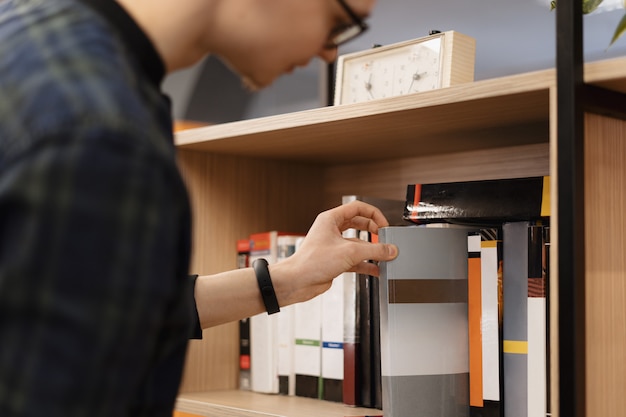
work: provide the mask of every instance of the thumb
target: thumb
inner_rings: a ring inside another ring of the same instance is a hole
[[[387,261],[395,259],[398,255],[398,249],[396,245],[387,243],[378,243],[373,245],[373,253],[369,260],[380,261]]]

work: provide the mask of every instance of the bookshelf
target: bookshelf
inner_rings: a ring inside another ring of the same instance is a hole
[[[557,168],[557,71],[552,69],[465,84],[411,96],[403,96],[372,102],[324,108],[187,130],[176,135],[180,167],[190,191],[194,213],[194,248],[192,272],[207,275],[236,267],[235,240],[261,230],[279,229],[305,233],[319,211],[339,204],[344,193],[404,200],[407,184],[548,175]],[[589,150],[585,157],[585,189],[587,213],[585,247],[587,295],[585,301],[586,405],[589,415],[618,415],[626,406],[626,359],[622,353],[626,342],[626,257],[626,226],[623,215],[626,211],[626,121],[585,112],[585,141]],[[277,414],[289,416],[288,405],[293,399],[240,392],[236,391],[238,362],[237,323],[205,330],[203,341],[191,341],[179,401],[179,411],[193,412],[184,405],[195,400],[194,407],[226,405],[255,411],[257,401],[268,401],[284,411]],[[585,64],[585,83],[617,92],[626,93],[626,57]],[[558,368],[558,338],[551,340],[553,394],[558,392],[559,377],[564,370]],[[344,405],[318,402],[322,415],[350,415]],[[559,323],[558,308],[559,292],[551,285],[551,327]],[[552,175],[552,216],[556,224],[560,211],[556,176]],[[556,258],[558,242],[553,234],[552,254]],[[557,265],[550,275],[557,277]]]

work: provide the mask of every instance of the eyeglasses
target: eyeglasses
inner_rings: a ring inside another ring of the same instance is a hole
[[[331,32],[326,48],[333,49],[357,37],[363,33],[368,29],[368,25],[350,8],[344,0],[337,0],[344,10],[351,18],[352,22],[348,24],[342,25],[336,28]]]

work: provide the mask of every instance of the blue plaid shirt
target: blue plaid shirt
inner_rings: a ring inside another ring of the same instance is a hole
[[[193,300],[193,285],[187,274],[190,252],[190,210],[186,190],[176,166],[169,101],[158,89],[165,72],[162,61],[146,36],[117,3],[105,0],[0,0],[0,417],[73,417],[171,416],[181,376],[187,342],[192,329],[198,330]]]

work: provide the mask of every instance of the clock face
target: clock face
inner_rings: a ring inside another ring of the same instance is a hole
[[[362,54],[354,54],[346,56],[343,60],[342,77],[339,104],[354,103],[436,89],[441,87],[442,36],[436,36],[422,41],[405,43],[387,48],[376,48]]]

